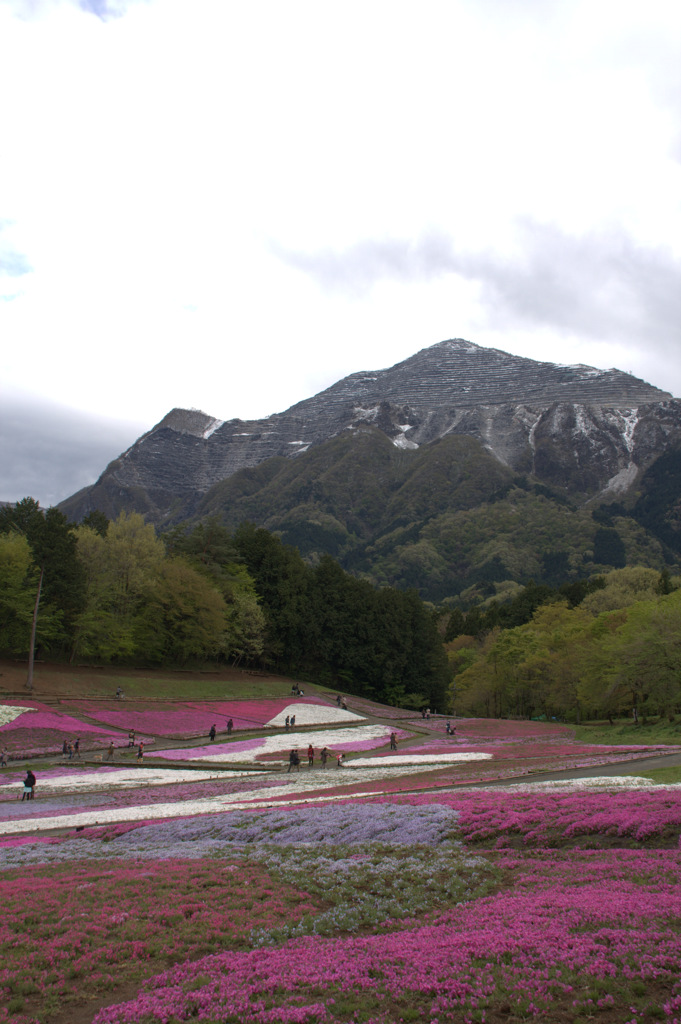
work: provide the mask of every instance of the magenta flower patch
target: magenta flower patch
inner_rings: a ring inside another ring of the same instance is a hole
[[[208,735],[211,726],[215,724],[218,734],[227,734],[227,722],[232,719],[234,731],[261,729],[287,706],[297,703],[329,706],[327,702],[315,697],[305,698],[260,699],[233,701],[185,701],[159,705],[152,702],[125,700],[121,706],[112,707],[113,702],[74,700],[67,702],[73,710],[118,729],[125,730],[133,729],[161,736],[184,738]]]

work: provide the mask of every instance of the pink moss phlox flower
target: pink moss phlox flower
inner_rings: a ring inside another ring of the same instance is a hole
[[[187,738],[207,735],[212,725],[216,725],[219,734],[226,732],[228,719],[232,718],[234,731],[262,729],[268,721],[290,704],[301,703],[329,706],[329,702],[316,697],[261,699],[234,701],[177,701],[170,707],[166,704],[159,705],[149,701],[126,700],[123,707],[111,707],[107,703],[81,700],[70,700],[67,705],[77,712],[122,730],[134,729],[160,736]]]
[[[624,851],[625,857],[609,855],[553,858],[527,864],[511,856],[503,866],[516,874],[514,890],[448,909],[434,923],[366,937],[330,939],[306,937],[275,948],[218,954],[174,967],[146,983],[148,989],[133,1001],[100,1011],[93,1024],[127,1024],[190,1019],[224,1020],[227,1013],[245,1024],[264,1024],[293,1020],[347,1020],[334,1014],[332,998],[351,993],[356,1004],[377,993],[398,1001],[408,992],[411,1004],[422,1006],[426,1019],[468,1020],[476,1007],[485,1007],[500,990],[519,1011],[550,1020],[553,999],[566,999],[588,1008],[588,993],[580,997],[569,980],[577,975],[587,990],[591,982],[604,981],[615,987],[603,1000],[603,1009],[617,1004],[617,991],[629,981],[643,980],[668,987],[672,1011],[678,996],[678,964],[681,957],[681,935],[676,925],[681,918],[681,891],[676,874],[678,856],[670,853],[652,855],[642,851]],[[320,1012],[318,992],[325,992],[325,1012]],[[395,1018],[379,1014],[375,1019],[386,1024]]]

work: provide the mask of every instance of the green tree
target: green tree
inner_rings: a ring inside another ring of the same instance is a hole
[[[146,660],[159,663],[167,662],[184,664],[191,660],[200,660],[219,657],[225,653],[227,620],[225,602],[218,590],[188,563],[179,558],[163,560],[153,582],[149,586],[144,605],[137,616],[134,626],[137,651]]]
[[[239,557],[245,564],[253,580],[266,617],[267,624],[263,658],[282,670],[304,675],[310,664],[313,635],[312,630],[313,615],[310,603],[312,572],[305,564],[297,550],[283,544],[266,530],[245,524],[236,531],[234,538]]]
[[[111,522],[105,536],[88,526],[79,526],[76,536],[85,589],[85,607],[76,620],[72,657],[81,656],[93,657],[106,661],[132,658],[139,650],[139,626],[152,588],[158,578],[165,556],[164,546],[156,537],[153,526],[147,525],[139,514],[122,512],[116,521]]]
[[[70,643],[76,618],[83,608],[85,599],[83,571],[77,556],[77,544],[73,526],[57,508],[48,508],[44,514],[33,498],[25,498],[13,505],[0,508],[0,533],[18,533],[25,537],[29,545],[34,565],[43,575],[40,608],[40,614],[47,614],[52,626],[49,630],[39,628],[38,635],[40,644],[51,649]],[[61,629],[55,628],[59,619]]]
[[[681,590],[667,595],[630,605],[624,612],[611,613],[603,618],[610,627],[603,640],[603,677],[606,685],[602,688],[600,706],[613,706],[619,712],[630,713],[635,707],[637,714],[674,714],[681,709]],[[592,684],[591,693],[593,702],[599,704]]]
[[[169,554],[181,555],[208,579],[221,593],[226,605],[228,626],[226,644],[226,656],[237,664],[242,661],[251,662],[260,658],[265,650],[266,618],[259,604],[255,583],[240,557],[230,532],[215,518],[210,518],[190,530],[179,526],[162,537]]]
[[[0,651],[11,655],[25,654],[28,650],[39,573],[33,562],[27,538],[19,533],[0,534]],[[61,615],[53,611],[44,611],[37,623],[37,642],[46,646],[52,643],[61,634]]]

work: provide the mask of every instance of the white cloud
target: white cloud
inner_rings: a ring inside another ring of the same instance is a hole
[[[418,7],[399,0],[233,4],[174,0],[38,0],[0,4],[0,93],[14,97],[4,110],[0,143],[0,219],[10,239],[0,310],[3,387],[56,398],[79,411],[154,424],[173,406],[198,407],[221,418],[254,417],[281,410],[349,373],[389,366],[431,343],[455,336],[525,355],[550,352],[557,361],[617,365],[681,394],[681,370],[668,359],[680,342],[672,292],[681,254],[681,184],[678,67],[681,62],[681,8],[662,0],[641,4],[573,0],[551,4],[434,0]],[[623,304],[616,291],[609,308],[586,271],[572,282],[583,295],[583,319],[566,324],[563,293],[544,286],[545,261],[555,257],[570,271],[578,248],[587,270],[616,264],[623,240],[638,255]],[[326,290],[275,255],[281,252],[312,260],[313,279],[328,272],[328,254],[353,254],[350,288]],[[429,274],[424,245],[429,238],[457,259]],[[627,317],[627,294],[644,297],[644,314]],[[395,240],[411,256],[394,270]],[[515,285],[531,299],[520,317]]]

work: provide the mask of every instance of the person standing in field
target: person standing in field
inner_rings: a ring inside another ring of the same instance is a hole
[[[230,717],[227,723],[227,732],[230,736],[233,729],[233,719]]]
[[[7,748],[3,748],[0,754],[0,767],[6,767],[8,763],[8,753]]]
[[[144,742],[140,741],[138,748],[137,758],[138,762],[143,760],[144,750]]]
[[[213,724],[210,729],[209,733],[209,737],[211,742],[214,742],[216,734],[216,728],[215,724]]]
[[[23,786],[22,803],[24,799],[29,800],[34,799],[34,790],[36,783],[36,777],[30,768],[28,767],[26,776],[23,782]]]
[[[390,750],[397,750],[397,740],[396,735],[393,731],[390,735]]]
[[[325,747],[320,751],[320,756],[322,768],[326,768],[327,761],[329,754],[327,747]]]
[[[290,752],[289,759],[289,765],[287,773],[290,773],[294,767],[298,772],[300,769],[300,760],[297,748],[293,748]]]
[[[308,765],[310,768],[313,767],[314,761],[314,749],[311,743],[310,744],[307,751]]]
[[[130,730],[128,736],[128,747],[134,747],[135,743],[135,732],[134,730]]]
[[[74,756],[80,759],[81,755],[80,754],[80,738],[77,738],[74,743]]]
[[[106,760],[112,760],[114,756],[115,749],[113,740],[111,741],[108,748],[106,756]]]

